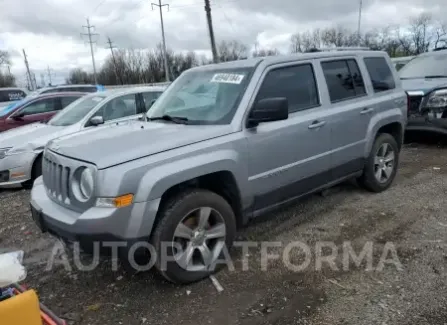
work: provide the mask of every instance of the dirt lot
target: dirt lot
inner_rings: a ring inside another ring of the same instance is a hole
[[[122,271],[111,272],[111,261],[104,260],[94,272],[67,272],[62,265],[45,272],[46,265],[54,241],[49,236],[40,234],[30,219],[28,208],[29,192],[24,190],[1,190],[0,195],[0,247],[25,249],[29,275],[25,282],[38,290],[41,300],[58,314],[74,324],[242,324],[421,324],[447,324],[447,203],[444,199],[447,192],[447,147],[428,143],[422,144],[407,144],[401,157],[401,168],[393,187],[385,193],[370,194],[350,184],[337,187],[324,196],[316,195],[286,209],[270,215],[240,231],[239,240],[280,241],[284,244],[294,241],[301,241],[312,245],[318,241],[334,241],[341,250],[344,242],[350,241],[357,254],[368,241],[374,244],[373,267],[377,266],[386,243],[392,241],[403,269],[391,263],[386,264],[382,271],[367,271],[365,265],[352,266],[346,271],[342,269],[342,253],[336,261],[337,271],[325,264],[321,270],[316,270],[314,261],[302,272],[293,272],[279,260],[269,262],[267,271],[262,271],[260,265],[260,248],[252,248],[248,257],[250,269],[243,272],[240,263],[243,255],[240,249],[234,249],[235,271],[225,270],[215,275],[225,290],[219,294],[209,280],[187,286],[175,286],[167,283],[151,272],[128,275]],[[293,261],[297,263],[298,257],[291,253]]]

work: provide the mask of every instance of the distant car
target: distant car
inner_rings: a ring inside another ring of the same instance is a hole
[[[28,95],[28,91],[25,89],[13,87],[9,87],[7,88],[0,88],[0,108],[3,107],[7,106],[15,102],[24,98]]]
[[[407,64],[398,72],[402,81],[402,85],[408,96],[408,103],[409,103],[407,131],[425,131],[443,134],[447,134],[447,48],[441,48],[436,50],[418,55]]]
[[[106,91],[99,93],[89,94],[77,100],[61,111],[46,123],[36,123],[11,130],[0,134],[0,185],[21,184],[26,188],[31,187],[33,182],[41,173],[43,148],[49,140],[64,135],[70,134],[87,129],[93,126],[116,124],[126,121],[142,117],[164,90],[164,87],[140,87]]]
[[[50,87],[45,87],[34,91],[29,94],[29,96],[34,96],[42,94],[61,92],[65,92],[69,91],[72,92],[77,92],[92,93],[105,90],[104,86],[100,85],[77,84],[73,84],[75,85],[62,85]]]
[[[28,124],[48,120],[59,111],[71,103],[86,94],[85,93],[75,92],[65,92],[63,93],[57,93],[41,95],[22,99],[0,109],[0,132]]]

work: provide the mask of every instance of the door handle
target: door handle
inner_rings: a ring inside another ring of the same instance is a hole
[[[365,108],[359,113],[363,115],[366,114],[373,112],[375,110],[372,108]]]
[[[308,128],[311,129],[319,128],[325,125],[326,123],[325,121],[321,121],[315,120],[317,121],[311,122],[313,123],[309,125]]]

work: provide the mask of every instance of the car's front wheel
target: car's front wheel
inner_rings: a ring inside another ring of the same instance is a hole
[[[382,133],[377,136],[371,150],[369,157],[367,158],[363,174],[359,180],[362,186],[368,190],[374,192],[382,192],[390,187],[396,175],[399,161],[399,147],[394,137],[387,133]]]
[[[215,193],[206,190],[196,189],[191,189],[169,199],[161,212],[160,219],[153,233],[151,241],[156,253],[156,269],[167,279],[176,283],[191,283],[205,278],[224,266],[223,250],[231,248],[236,232],[236,225],[234,212],[228,202],[222,197]]]
[[[31,179],[22,183],[22,187],[26,189],[31,189],[36,178],[37,178],[42,175],[42,155],[38,156],[34,162],[32,169],[31,175]]]

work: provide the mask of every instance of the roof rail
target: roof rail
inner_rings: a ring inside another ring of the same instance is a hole
[[[371,50],[370,48],[366,47],[329,47],[325,48],[318,48],[319,51],[349,51],[366,50]]]

